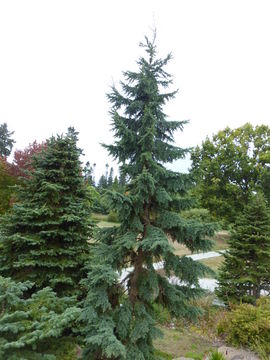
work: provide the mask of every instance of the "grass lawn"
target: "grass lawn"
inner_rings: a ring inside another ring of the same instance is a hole
[[[160,328],[164,335],[162,339],[157,339],[154,343],[155,348],[165,353],[170,354],[172,359],[176,358],[181,356],[190,357],[197,360],[201,360],[208,351],[213,348],[213,343],[210,341],[186,329],[180,330],[167,328],[169,327],[162,326]]]
[[[202,263],[208,266],[213,270],[216,272],[217,272],[224,260],[224,257],[222,256],[218,256],[220,257],[215,257],[207,259],[199,260]]]
[[[108,215],[106,215],[98,213],[92,213],[92,216],[91,216],[93,220],[98,221],[107,221]]]
[[[230,235],[228,231],[222,230],[223,231],[218,231],[213,238],[213,239],[215,243],[213,247],[214,252],[215,251],[224,250],[228,248],[228,241],[230,237]]]
[[[108,227],[118,226],[121,224],[112,222],[104,221],[99,221],[97,225],[97,226],[101,228]]]
[[[224,261],[224,257],[222,256],[218,257],[215,257],[207,259],[199,260],[198,261],[208,266],[209,267],[216,273],[218,272],[219,268],[223,262]],[[156,271],[161,275],[165,276],[165,271],[162,269],[160,269]],[[213,275],[211,274],[202,276],[205,278],[213,278]]]
[[[217,251],[226,249],[228,247],[227,242],[229,238],[229,232],[225,231],[218,231],[212,239],[214,242],[213,251]],[[188,255],[192,253],[184,246],[184,245],[176,243],[171,242],[172,246],[175,248],[175,252],[177,256]]]
[[[111,222],[108,221],[108,215],[101,214],[97,213],[93,213],[91,218],[97,222],[97,226],[102,228],[107,227],[119,226],[119,223]]]

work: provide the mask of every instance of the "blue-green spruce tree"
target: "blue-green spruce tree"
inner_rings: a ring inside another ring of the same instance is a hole
[[[16,282],[9,278],[0,277],[0,360],[59,360],[75,358],[76,352],[76,336],[74,335],[73,328],[77,328],[76,322],[79,317],[81,309],[76,306],[76,297],[57,297],[56,293],[47,287],[31,295],[31,297],[25,296],[33,286],[29,281],[25,282]]]
[[[88,241],[91,234],[92,228],[89,218],[90,211],[87,190],[82,175],[81,164],[79,159],[81,151],[77,146],[77,134],[73,128],[69,128],[67,134],[50,138],[42,152],[33,158],[32,164],[33,172],[24,181],[18,190],[18,198],[11,212],[2,219],[0,231],[0,274],[5,277],[9,277],[16,281],[24,281],[29,280],[35,284],[34,290],[39,290],[49,285],[58,295],[74,294],[79,291],[80,281],[85,275],[84,266],[89,257],[89,245]]]
[[[226,303],[231,303],[248,302],[255,303],[260,296],[262,292],[268,293],[270,288],[270,214],[264,198],[260,193],[252,196],[242,214],[239,215],[229,241],[229,248],[224,255],[225,260],[220,270],[218,279],[219,283],[217,290],[218,296]]]
[[[169,309],[171,313],[177,316],[195,316],[198,310],[189,305],[189,299],[201,294],[198,279],[208,270],[203,265],[187,257],[179,257],[175,255],[169,239],[185,245],[192,251],[205,251],[211,249],[211,242],[205,238],[213,233],[213,226],[189,222],[179,217],[178,213],[189,205],[189,200],[185,197],[188,185],[188,176],[168,170],[164,165],[185,156],[188,151],[174,145],[173,133],[178,129],[182,130],[184,122],[168,121],[163,109],[166,102],[174,97],[177,91],[165,92],[172,81],[171,77],[164,69],[171,58],[170,54],[164,59],[157,58],[155,42],[146,38],[145,43],[140,45],[146,50],[146,56],[138,59],[138,72],[128,71],[124,73],[125,81],[121,83],[122,92],[113,87],[108,97],[112,105],[111,114],[115,141],[113,145],[105,145],[110,155],[119,161],[121,174],[127,179],[125,193],[108,192],[107,197],[110,207],[119,214],[121,225],[117,227],[100,229],[97,233],[94,254],[86,284],[89,290],[84,306],[83,317],[85,324],[85,340],[84,359],[126,359],[130,360],[157,359],[152,340],[159,335],[153,316],[153,304],[157,303]],[[166,276],[158,273],[153,265],[162,260]],[[167,281],[171,274],[175,274],[182,283],[177,285]]]

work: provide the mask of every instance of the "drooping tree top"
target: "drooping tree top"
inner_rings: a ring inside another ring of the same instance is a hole
[[[85,324],[86,345],[83,359],[156,359],[152,341],[158,334],[153,317],[153,303],[159,303],[175,315],[195,316],[197,310],[189,304],[189,299],[201,293],[198,278],[208,270],[205,266],[186,257],[180,258],[174,254],[170,239],[186,245],[191,251],[208,250],[212,243],[204,237],[213,233],[213,226],[209,224],[204,225],[182,219],[179,215],[179,211],[190,206],[191,201],[186,197],[189,180],[187,175],[168,170],[165,164],[185,156],[187,150],[175,145],[173,135],[177,129],[183,130],[184,121],[169,121],[163,110],[164,105],[176,95],[176,91],[169,92],[168,88],[172,81],[171,77],[164,69],[171,58],[170,54],[164,59],[158,59],[154,36],[153,42],[146,37],[142,45],[147,55],[138,59],[138,72],[124,71],[124,81],[120,83],[121,92],[114,85],[108,98],[112,106],[111,111],[114,140],[113,145],[104,145],[108,151],[120,164],[120,171],[127,179],[124,193],[107,192],[107,201],[111,209],[118,213],[121,223],[119,227],[101,229],[97,232],[88,279],[85,283],[89,290],[83,314]],[[165,275],[157,272],[155,262],[162,260]],[[173,284],[168,278],[173,274],[179,279]]]

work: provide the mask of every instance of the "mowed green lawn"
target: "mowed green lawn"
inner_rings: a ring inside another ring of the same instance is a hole
[[[92,219],[97,222],[97,226],[102,228],[105,227],[119,226],[119,223],[113,222],[108,221],[108,215],[101,214],[95,213],[92,214]]]
[[[206,265],[216,272],[218,271],[224,260],[224,256],[218,256],[220,257],[215,257],[207,259],[200,260],[200,262]]]
[[[228,245],[228,243],[227,243],[230,236],[228,231],[222,230],[223,231],[218,231],[213,238],[210,238],[214,241],[214,245],[212,251],[218,251],[227,249]],[[180,256],[185,255],[190,255],[191,253],[184,245],[176,243],[177,242],[171,242],[172,245],[175,249],[175,253]]]

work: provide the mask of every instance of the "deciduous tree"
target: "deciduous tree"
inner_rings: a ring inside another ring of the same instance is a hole
[[[32,163],[33,159],[33,155],[34,156],[38,154],[45,148],[46,144],[44,143],[39,144],[37,141],[32,142],[34,143],[28,144],[30,145],[23,150],[15,150],[14,153],[13,160],[12,164],[10,168],[10,171],[13,176],[20,177],[29,177],[33,169]]]
[[[4,214],[7,210],[9,210],[11,206],[12,198],[14,192],[13,188],[16,183],[16,178],[10,174],[10,164],[4,159],[0,159],[0,214]]]
[[[208,138],[199,146],[194,149],[191,155],[192,162],[192,166],[191,170],[196,182],[196,194],[200,200],[201,206],[209,209],[211,213],[219,219],[224,219],[229,222],[234,222],[237,216],[243,209],[253,191],[261,187],[265,167],[270,165],[270,129],[267,125],[262,125],[254,127],[250,124],[245,124],[244,126],[234,129],[228,127],[214,135],[212,139]]]

